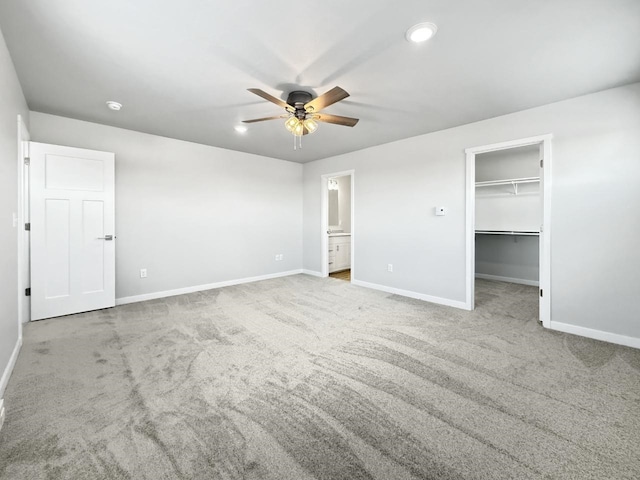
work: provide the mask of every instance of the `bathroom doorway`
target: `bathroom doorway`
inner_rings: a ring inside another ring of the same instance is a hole
[[[322,246],[322,275],[350,282],[353,277],[353,263],[354,244],[353,240],[354,194],[354,171],[349,171],[322,176],[323,205]]]

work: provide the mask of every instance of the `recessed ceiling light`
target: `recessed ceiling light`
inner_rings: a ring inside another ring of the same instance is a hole
[[[243,125],[236,125],[234,128],[236,132],[240,133],[244,133],[247,132],[247,127]]]
[[[106,104],[110,110],[118,111],[122,108],[122,104],[119,103],[114,101],[107,101]]]
[[[432,23],[427,22],[417,24],[408,29],[405,36],[408,41],[416,43],[420,43],[425,41],[433,37],[437,31],[437,26]]]

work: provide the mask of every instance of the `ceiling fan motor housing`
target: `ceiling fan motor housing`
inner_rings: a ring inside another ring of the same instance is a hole
[[[306,103],[310,102],[313,98],[311,94],[307,92],[303,91],[292,91],[288,96],[287,100],[287,104],[292,106],[296,109],[295,116],[301,119],[304,119],[307,112],[305,111],[304,106]]]

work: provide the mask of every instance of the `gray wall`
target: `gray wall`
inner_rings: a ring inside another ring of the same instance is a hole
[[[302,165],[294,163],[45,114],[31,112],[31,136],[34,141],[116,152],[116,296],[120,298],[300,269],[302,256]],[[139,268],[148,268],[148,279],[139,278]],[[275,254],[284,254],[284,261],[275,262]]]
[[[28,123],[29,112],[8,51],[3,37],[0,31],[0,378],[5,371],[19,336],[18,307],[17,231],[12,222],[13,214],[18,212],[17,166],[18,156],[18,144],[17,115],[21,114]],[[4,391],[0,391],[1,398]]]
[[[511,279],[516,282],[520,281],[539,282],[539,236],[486,235],[476,235],[475,246],[475,274],[481,274],[502,277],[506,280]]]
[[[528,146],[496,151],[476,155],[476,182],[502,179],[533,177],[539,176],[539,162],[540,154],[538,145]]]
[[[462,302],[465,298],[465,148],[549,133],[553,134],[553,162],[551,255],[552,320],[633,337],[640,337],[640,323],[637,319],[637,299],[640,292],[640,249],[636,247],[640,232],[640,131],[640,83],[630,85],[545,106],[305,164],[304,177],[304,268],[320,272],[320,175],[355,168],[355,279]],[[448,215],[441,217],[434,216],[434,206],[447,206]],[[387,263],[394,263],[393,274],[386,271]]]

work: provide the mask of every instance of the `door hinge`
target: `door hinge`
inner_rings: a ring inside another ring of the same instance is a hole
[[[543,289],[540,289],[540,297],[543,297]]]
[[[29,223],[25,223],[25,229],[26,231],[30,231],[31,229],[31,224]]]
[[[543,164],[544,162],[542,158],[540,161],[540,168],[543,168]]]
[[[26,288],[25,291],[25,296],[31,296],[31,288]]]
[[[26,165],[30,165],[30,158],[28,157],[24,157],[24,164]]]

